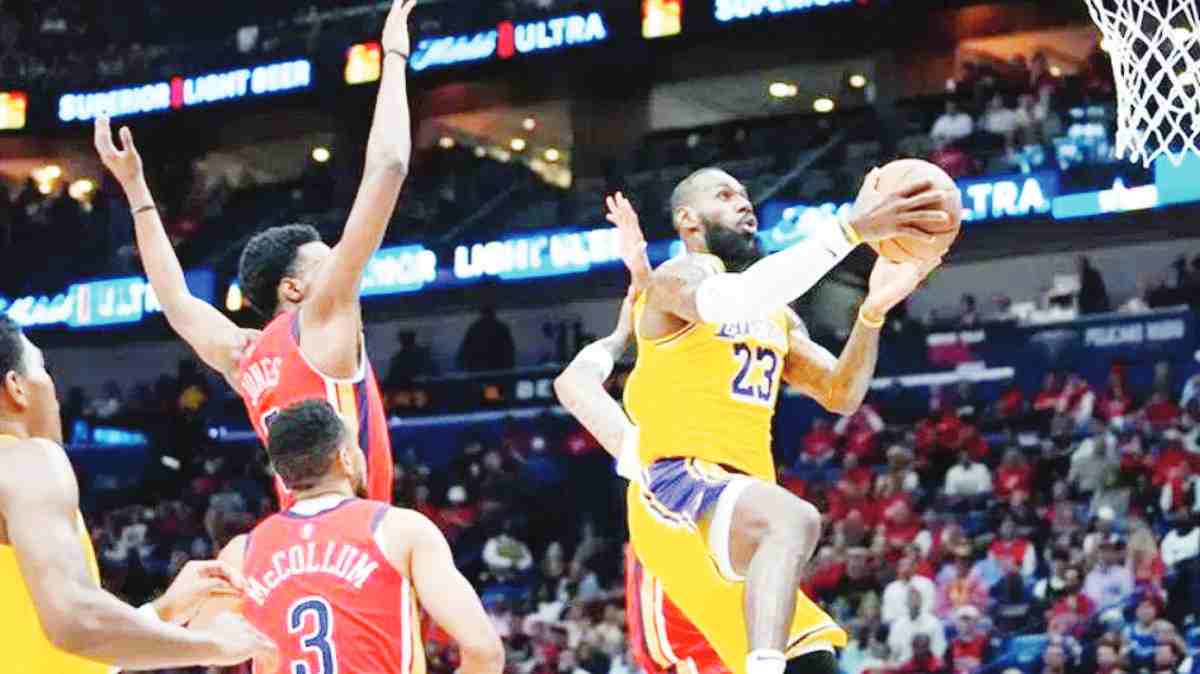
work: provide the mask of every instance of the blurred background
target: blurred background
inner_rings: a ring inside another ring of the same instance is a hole
[[[603,195],[621,189],[640,211],[654,265],[676,253],[667,204],[673,185],[699,166],[720,165],[748,185],[768,251],[784,247],[851,202],[866,171],[901,156],[930,159],[959,181],[968,220],[945,266],[889,320],[868,405],[852,418],[832,418],[797,393],[780,397],[774,449],[783,485],[818,505],[829,520],[805,588],[853,632],[842,658],[844,672],[1200,672],[1200,324],[1200,157],[1143,168],[1113,156],[1116,109],[1112,63],[1082,1],[830,0],[432,0],[416,6],[409,82],[414,121],[413,166],[387,237],[363,284],[368,352],[382,379],[397,462],[396,498],[441,525],[505,639],[514,674],[632,674],[622,615],[623,486],[597,443],[556,404],[550,381],[583,345],[611,331],[627,279],[603,213]],[[91,150],[90,122],[101,108],[134,129],[153,188],[193,290],[247,326],[235,269],[244,241],[265,227],[302,220],[336,241],[357,186],[380,66],[378,37],[390,3],[348,0],[176,3],[159,0],[3,1],[0,10],[0,303],[45,350],[63,399],[64,426],[108,588],[135,603],[154,597],[185,561],[203,557],[274,510],[263,456],[238,399],[171,334],[141,272],[124,197]],[[815,337],[836,353],[853,322],[873,253],[860,249],[798,307]],[[451,674],[457,658],[444,633],[427,629],[430,672]],[[630,360],[610,384],[617,396]]]

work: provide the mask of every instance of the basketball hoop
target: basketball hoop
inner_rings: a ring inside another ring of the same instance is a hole
[[[1160,155],[1179,165],[1188,153],[1200,153],[1200,19],[1196,0],[1086,0],[1091,16],[1103,33],[1103,47],[1111,57],[1117,89],[1118,123],[1116,138],[1117,156],[1148,166]]]

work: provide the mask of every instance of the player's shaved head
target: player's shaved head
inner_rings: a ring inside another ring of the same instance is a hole
[[[327,401],[316,399],[297,403],[283,410],[270,420],[267,450],[272,466],[288,488],[295,491],[309,489],[321,482],[329,472],[345,439],[347,431],[345,424]]]
[[[706,167],[695,171],[686,177],[676,186],[671,195],[670,202],[673,223],[679,209],[690,206],[694,203],[695,197],[707,183],[708,180],[728,177],[727,172],[715,167]]]

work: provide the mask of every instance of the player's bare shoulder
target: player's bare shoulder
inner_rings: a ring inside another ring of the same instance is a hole
[[[4,444],[0,449],[5,468],[0,473],[0,517],[12,509],[27,507],[76,507],[78,500],[78,489],[74,471],[64,449],[55,442],[38,437]]]
[[[647,293],[645,314],[639,324],[639,335],[653,340],[668,335],[686,325],[700,320],[696,304],[696,291],[705,279],[723,272],[723,267],[718,259],[710,255],[688,254],[666,261],[652,272]]]

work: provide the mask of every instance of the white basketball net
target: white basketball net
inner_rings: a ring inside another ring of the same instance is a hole
[[[1104,44],[1112,59],[1117,89],[1118,127],[1116,138],[1117,156],[1148,166],[1160,155],[1166,156],[1177,166],[1189,152],[1200,153],[1200,64],[1200,23],[1196,0],[1086,0],[1091,16],[1103,33]]]

